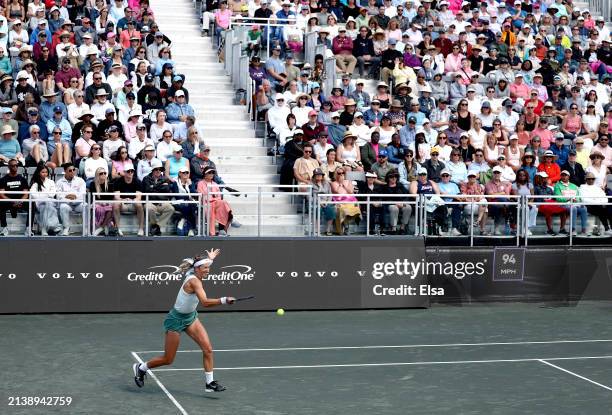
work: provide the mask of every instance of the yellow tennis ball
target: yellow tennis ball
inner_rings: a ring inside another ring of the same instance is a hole
[[[281,316],[284,315],[285,312],[284,309],[280,308],[278,309],[277,310],[277,315]]]

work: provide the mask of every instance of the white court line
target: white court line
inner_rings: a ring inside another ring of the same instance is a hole
[[[578,374],[546,361],[546,359],[539,359],[540,362],[557,369],[586,381],[603,388],[609,391],[612,391],[612,388],[605,385],[601,384],[586,377],[582,376]]]
[[[149,373],[152,379],[154,379],[159,386],[171,401],[180,411],[182,415],[188,415],[187,411],[183,408],[180,404],[166,388],[157,377],[152,370],[148,370]],[[138,356],[137,352],[131,352],[134,358],[140,363],[144,363],[140,357]]]
[[[582,343],[612,342],[612,339],[596,339],[592,340],[563,340],[541,341],[505,342],[473,343],[428,344],[404,345],[385,345],[363,346],[340,346],[318,347],[299,347],[277,348],[254,348],[232,349],[215,349],[214,352],[245,352],[268,351],[295,351],[318,350],[336,350],[359,349],[377,349],[400,348],[417,348],[440,347],[459,347],[482,346],[517,345],[546,344]],[[200,349],[196,350],[179,350],[178,353],[191,353],[196,352],[201,353]],[[165,351],[140,351],[136,353],[162,353]]]
[[[296,369],[319,368],[333,368],[356,367],[396,366],[425,365],[439,365],[462,364],[491,363],[520,362],[529,362],[549,360],[571,360],[594,359],[607,359],[612,358],[612,354],[605,356],[585,356],[569,357],[547,358],[504,359],[490,360],[476,360],[454,361],[435,361],[413,362],[368,363],[346,364],[332,364],[310,365],[265,366],[243,367],[237,367],[215,368],[216,371],[223,370],[253,370],[276,369]],[[202,371],[202,367],[198,368],[174,368],[156,369],[155,372],[168,371]]]

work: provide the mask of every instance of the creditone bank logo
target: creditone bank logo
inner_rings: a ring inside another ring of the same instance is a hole
[[[479,277],[485,275],[487,259],[477,262],[465,261],[427,261],[423,259],[420,261],[411,261],[407,259],[397,259],[394,261],[373,263],[372,268],[369,274],[375,279],[378,280],[388,277],[403,277],[411,279],[415,279],[419,276],[440,276],[453,277],[457,279],[462,279],[466,277]],[[358,271],[358,274],[363,277],[368,275],[367,271]]]
[[[179,267],[172,265],[160,265],[156,266],[152,266],[148,268],[149,272],[141,273],[132,272],[127,275],[127,281],[139,283],[142,285],[148,284],[149,285],[159,285],[163,284],[167,285],[170,283],[182,281],[183,276],[179,271]]]
[[[220,268],[220,272],[214,273],[210,273],[202,280],[206,282],[211,282],[215,285],[219,284],[223,285],[227,284],[232,285],[239,285],[244,282],[254,281],[255,276],[255,272],[251,266],[245,265],[228,265]]]

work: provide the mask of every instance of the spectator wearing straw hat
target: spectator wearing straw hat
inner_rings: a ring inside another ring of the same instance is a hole
[[[10,125],[4,125],[0,131],[2,136],[0,140],[0,165],[4,165],[8,164],[9,160],[14,159],[18,161],[23,165],[25,164],[25,160],[23,155],[21,152],[21,147],[17,139],[13,138],[15,131]]]
[[[105,89],[100,88],[96,93],[95,100],[90,109],[94,116],[96,120],[101,121],[105,119],[106,115],[112,112],[114,115],[115,109],[112,103],[107,100],[108,94]]]
[[[67,118],[67,111],[66,107],[63,102],[57,100],[58,93],[54,91],[46,91],[43,93],[43,97],[46,100],[42,102],[39,108],[41,120],[46,123],[50,120],[54,118],[55,108],[60,107],[61,108],[62,118]]]

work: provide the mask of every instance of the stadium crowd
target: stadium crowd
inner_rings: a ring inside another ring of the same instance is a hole
[[[0,236],[9,235],[7,212],[14,217],[20,212],[29,212],[28,200],[32,198],[37,232],[43,235],[70,235],[71,215],[83,212],[87,192],[109,194],[96,197],[94,235],[124,235],[120,226],[122,214],[130,212],[137,215],[139,236],[143,236],[148,225],[150,235],[160,235],[175,214],[180,217],[176,230],[182,235],[193,235],[197,228],[196,218],[198,194],[208,195],[204,198],[210,217],[210,235],[225,235],[231,225],[240,226],[233,218],[231,207],[219,194],[222,181],[195,122],[195,110],[189,103],[189,92],[185,87],[185,76],[179,73],[171,52],[172,40],[160,30],[148,0],[25,0],[0,1],[0,165],[9,170],[0,180]],[[146,193],[162,194],[147,198]],[[27,227],[26,234],[32,234],[34,230]]]
[[[349,221],[360,220],[359,193],[400,194],[391,205],[372,204],[369,226],[393,233],[404,233],[413,210],[408,200],[416,194],[437,195],[438,204],[428,209],[432,231],[454,235],[466,234],[461,215],[474,209],[481,235],[516,233],[518,212],[504,203],[514,196],[540,196],[537,202],[550,202],[544,206],[529,205],[527,234],[531,234],[539,214],[546,218],[547,234],[612,235],[612,208],[606,204],[612,194],[610,138],[612,134],[612,55],[610,32],[604,20],[574,6],[571,0],[522,1],[394,0],[321,0],[317,1],[257,0],[225,4],[207,0],[203,30],[214,18],[216,34],[228,28],[233,14],[235,23],[247,27],[245,50],[251,57],[249,71],[256,88],[257,117],[265,121],[283,159],[280,184],[313,184],[317,194],[334,194],[333,201],[344,202],[321,207],[329,235],[335,219],[336,233],[346,232]],[[313,32],[323,49],[312,62],[304,62],[304,39]],[[443,207],[453,196],[460,201],[477,200],[478,205]],[[560,228],[554,230],[552,216],[560,216]],[[335,74],[330,74],[329,58],[335,59]],[[588,216],[596,217],[596,226],[588,226]],[[337,79],[327,91],[325,87],[328,78]],[[345,176],[361,177],[357,186]],[[566,228],[571,214],[575,229]],[[487,218],[493,218],[493,228],[487,227]]]

